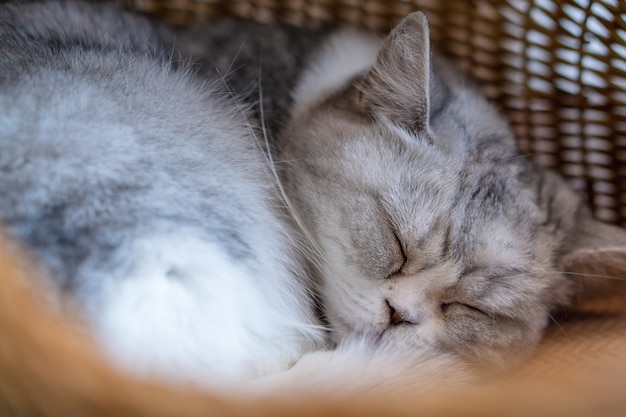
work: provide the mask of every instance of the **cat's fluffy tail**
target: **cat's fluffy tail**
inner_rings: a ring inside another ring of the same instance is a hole
[[[318,396],[329,398],[341,398],[373,394],[379,395],[416,394],[425,394],[458,385],[462,385],[479,378],[480,372],[460,358],[440,352],[426,345],[403,349],[396,344],[364,334],[344,340],[336,350],[314,352],[306,355],[288,371],[262,378],[252,385],[261,394],[271,394],[288,390],[290,395],[303,397]]]

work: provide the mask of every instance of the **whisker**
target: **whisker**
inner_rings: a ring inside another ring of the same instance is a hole
[[[235,68],[233,71],[233,66],[235,62],[241,53],[245,44],[246,44],[248,37],[247,33],[243,39],[238,49],[226,70],[224,74],[225,77],[227,77],[238,68]]]
[[[591,274],[585,273],[570,272],[564,271],[556,271],[558,272],[565,275],[579,276],[581,277],[590,278],[605,279],[619,281],[626,281],[626,278],[612,275]]]
[[[568,310],[568,306],[563,303],[563,300],[560,299],[553,294],[548,291],[543,294],[546,295],[555,301],[555,304],[559,306],[562,310],[563,312],[567,312]]]
[[[172,42],[171,51],[169,55],[168,68],[170,68],[170,70],[173,66],[174,53],[176,48],[176,44],[177,38],[175,35],[174,38]]]
[[[292,218],[303,232],[304,242],[299,239],[295,239],[291,236],[292,241],[300,251],[316,268],[321,269],[323,262],[322,249],[318,247],[303,223],[298,216],[283,187],[278,174],[275,168],[275,163],[269,147],[269,139],[267,133],[267,129],[265,125],[261,84],[259,81],[259,104],[261,131],[264,140],[265,148],[261,153],[268,163],[269,169],[269,176],[277,186],[281,199]],[[230,87],[226,78],[217,68],[216,70],[220,81],[223,85],[227,93],[235,104],[238,111],[243,115],[245,120],[249,119],[248,111],[239,98]],[[251,136],[258,139],[259,135],[248,121],[246,127]],[[285,236],[290,237],[291,233],[285,233]]]
[[[514,156],[508,159],[504,160],[505,163],[511,162],[520,159],[530,159],[540,154],[535,152],[536,153],[525,153]]]
[[[538,302],[528,297],[528,301],[532,304],[533,304],[542,310],[546,313],[549,320],[564,334],[566,334],[565,330],[561,325],[558,320],[554,317],[551,311],[544,306],[542,305]]]
[[[305,239],[305,246],[300,246],[300,249],[304,249],[308,259],[320,270],[323,270],[325,257],[322,248],[318,245],[316,240],[297,212],[293,204],[287,194],[278,173],[269,142],[265,120],[263,101],[263,93],[260,80],[261,76],[259,68],[258,82],[259,90],[259,115],[261,126],[261,132],[265,148],[264,154],[269,165],[272,176],[275,182],[282,200],[288,212]]]
[[[620,281],[626,281],[626,278],[612,275],[593,274],[572,272],[568,271],[550,270],[541,270],[539,271],[535,271],[522,273],[518,274],[508,275],[504,275],[499,278],[503,279],[523,277],[536,275],[549,274],[558,274],[584,277],[604,279],[608,279]]]

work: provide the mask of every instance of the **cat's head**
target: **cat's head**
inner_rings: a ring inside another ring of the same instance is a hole
[[[316,266],[324,312],[338,340],[353,332],[371,333],[410,344],[428,343],[441,349],[500,363],[514,354],[528,352],[536,345],[553,311],[570,302],[576,287],[574,278],[560,272],[595,272],[589,262],[610,264],[626,256],[626,231],[596,222],[559,177],[538,167],[520,154],[506,122],[463,76],[441,58],[431,57],[427,19],[418,12],[407,17],[382,43],[371,68],[328,95],[295,112],[279,146],[287,167],[283,178],[287,192],[321,254]],[[625,264],[616,272],[624,275]]]

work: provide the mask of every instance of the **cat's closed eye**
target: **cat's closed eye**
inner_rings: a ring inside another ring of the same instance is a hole
[[[390,271],[386,277],[385,275],[385,279],[388,279],[400,274],[406,263],[408,259],[405,252],[402,242],[397,233],[394,229],[393,233],[395,246],[392,259],[390,263],[389,270]]]
[[[440,304],[441,313],[446,314],[454,310],[461,310],[464,312],[479,313],[477,314],[488,315],[484,311],[477,307],[473,305],[455,301],[448,302],[444,302]]]

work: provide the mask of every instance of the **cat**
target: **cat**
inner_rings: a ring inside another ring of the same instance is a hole
[[[396,377],[397,367],[385,373],[385,363],[398,363],[409,378],[429,364],[477,363],[498,368],[520,361],[534,350],[554,310],[570,304],[586,281],[572,274],[623,275],[626,231],[597,222],[563,180],[522,157],[503,118],[450,62],[431,52],[427,19],[419,12],[407,16],[387,37],[347,29],[313,31],[237,22],[219,22],[190,29],[172,28],[106,4],[49,2],[0,5],[0,78],[0,215],[9,234],[24,243],[45,268],[51,282],[76,303],[89,328],[107,352],[126,367],[171,378],[221,384],[230,379],[284,375],[291,381],[310,381],[318,387],[344,373],[354,383],[367,357],[373,378]]]
[[[381,333],[395,345],[434,345],[438,351],[499,367],[519,361],[534,351],[553,313],[570,304],[581,292],[579,285],[591,287],[594,277],[580,280],[577,273],[624,277],[626,270],[626,231],[594,220],[588,210],[560,177],[535,165],[519,151],[505,121],[470,82],[446,60],[431,52],[428,23],[424,15],[414,14],[404,19],[384,41],[360,44],[339,35],[315,58],[316,66],[304,74],[295,90],[292,117],[275,145],[280,158],[288,161],[281,182],[300,216],[309,229],[323,255],[316,281],[320,283],[320,295],[336,341],[355,331]]]
[[[275,88],[272,82],[280,72],[283,85],[291,88],[276,101],[264,101],[272,148],[281,165],[281,184],[316,253],[311,265],[323,311],[335,344],[354,334],[366,334],[391,346],[434,346],[438,353],[444,352],[495,367],[508,366],[525,358],[538,344],[552,314],[607,285],[607,277],[624,277],[626,270],[626,231],[597,221],[563,179],[523,156],[503,116],[449,60],[431,49],[428,20],[418,12],[405,18],[387,38],[352,30],[323,31],[324,39],[315,49],[310,46],[310,32],[303,31],[305,45],[298,46],[293,38],[272,35],[272,48],[303,51],[305,57],[273,60],[266,57],[281,54],[259,53],[265,43],[257,27],[236,35],[225,58],[220,55],[219,32],[234,33],[241,23],[222,22],[215,27],[186,30],[177,35],[178,52],[197,61],[205,73],[215,70],[234,79],[234,95],[253,98]],[[228,66],[242,69],[229,74]]]
[[[308,285],[280,210],[272,175],[256,137],[254,122],[216,83],[200,79],[170,57],[157,27],[146,19],[109,4],[51,2],[3,4],[0,8],[0,126],[0,214],[8,233],[23,242],[47,270],[52,283],[71,298],[105,351],[119,363],[145,374],[159,373],[175,379],[178,374],[191,381],[221,381],[236,377],[262,375],[287,368],[303,354],[322,347],[324,336],[313,311]]]

